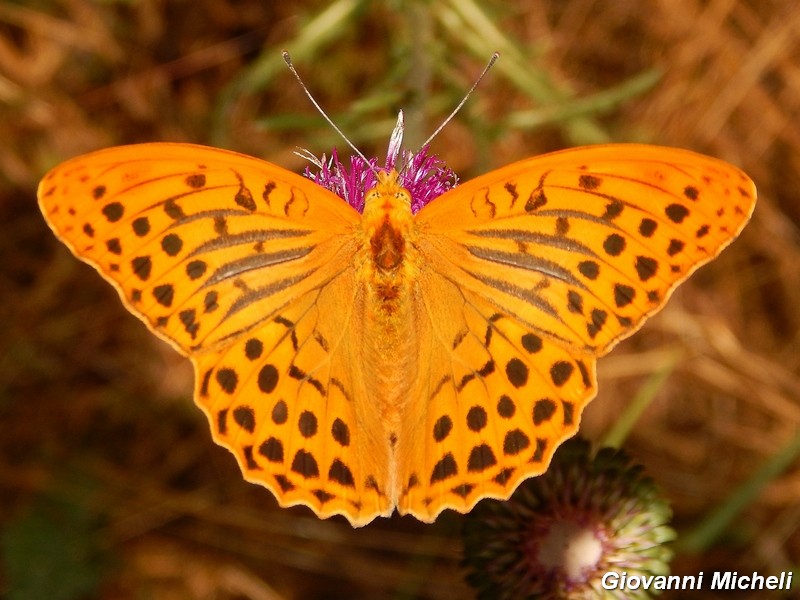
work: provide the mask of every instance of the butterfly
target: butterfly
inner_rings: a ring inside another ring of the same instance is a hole
[[[262,160],[229,151],[188,144],[156,143],[109,148],[69,160],[46,174],[38,189],[40,208],[56,236],[116,288],[125,306],[156,334],[192,361],[196,375],[194,401],[207,415],[214,440],[234,454],[246,479],[270,489],[282,506],[305,505],[323,519],[339,513],[356,527],[397,511],[431,523],[445,508],[467,513],[482,498],[506,499],[523,480],[545,472],[557,446],[577,432],[583,409],[597,392],[596,361],[662,307],[676,286],[735,239],[750,218],[756,199],[755,185],[742,171],[724,162],[684,150],[643,145],[603,145],[577,148],[522,160],[452,188],[413,214],[414,199],[396,170],[377,170],[375,185],[365,192],[363,214],[309,179]]]

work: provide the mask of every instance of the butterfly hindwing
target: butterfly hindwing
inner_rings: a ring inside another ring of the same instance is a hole
[[[352,268],[319,290],[305,294],[281,309],[274,317],[248,333],[222,352],[205,354],[194,359],[198,376],[196,401],[207,414],[215,440],[235,453],[246,479],[269,487],[282,506],[307,505],[322,518],[342,513],[357,527],[380,515],[389,516],[394,505],[389,486],[390,455],[388,446],[383,438],[383,426],[364,382],[361,365],[370,358],[363,355],[364,338],[357,308],[364,290],[355,282]]]
[[[399,510],[431,522],[445,507],[467,512],[480,498],[506,498],[522,480],[545,471],[557,446],[577,431],[583,407],[596,393],[594,357],[577,355],[522,326],[518,320],[509,318],[480,296],[455,284],[436,272],[433,264],[422,275],[427,284],[417,316],[426,333],[420,340],[419,371],[399,451]]]

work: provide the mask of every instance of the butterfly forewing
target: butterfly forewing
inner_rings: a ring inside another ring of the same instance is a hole
[[[417,217],[429,258],[449,277],[486,298],[501,311],[563,345],[600,354],[637,329],[647,316],[660,309],[674,288],[694,270],[714,257],[738,235],[753,210],[756,189],[744,173],[721,161],[683,150],[634,145],[612,145],[573,149],[522,161],[465,183],[424,208]]]
[[[344,268],[350,268],[353,251],[352,233],[359,216],[337,197],[304,178],[257,159],[221,150],[182,144],[147,144],[102,150],[65,163],[45,176],[40,186],[40,205],[52,228],[80,259],[87,261],[116,286],[125,304],[157,333],[186,353],[212,348],[274,316],[276,310],[301,293],[320,287]]]

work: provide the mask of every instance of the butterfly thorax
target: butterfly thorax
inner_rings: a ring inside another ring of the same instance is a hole
[[[362,224],[367,260],[365,278],[377,303],[387,316],[394,315],[404,300],[399,296],[409,289],[409,284],[415,273],[412,245],[414,222],[411,210],[411,198],[409,192],[399,184],[397,172],[393,170],[389,172],[378,172],[378,183],[366,193]]]

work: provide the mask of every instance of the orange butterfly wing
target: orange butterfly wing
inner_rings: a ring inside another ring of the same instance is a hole
[[[363,524],[394,509],[386,491],[389,467],[388,450],[367,433],[380,430],[379,415],[370,412],[359,370],[364,361],[361,323],[355,314],[360,300],[353,262],[360,215],[338,197],[305,178],[263,161],[229,151],[184,144],[144,144],[103,150],[65,162],[43,178],[39,191],[41,209],[55,233],[78,257],[95,267],[118,291],[125,305],[159,336],[194,361],[196,375],[195,401],[208,416],[215,441],[234,452],[247,479],[267,486],[283,505],[307,504],[321,516],[344,514],[355,524]]]
[[[429,521],[445,506],[467,511],[483,497],[506,498],[523,479],[544,472],[556,447],[576,432],[583,409],[596,394],[595,359],[639,328],[648,316],[660,309],[676,286],[722,250],[739,234],[751,215],[756,197],[754,185],[744,173],[722,161],[682,150],[636,145],[608,145],[573,149],[521,161],[462,184],[423,208],[416,217],[424,312],[433,335],[424,353],[409,424],[401,439],[407,441],[399,461],[401,483],[400,510]]]

